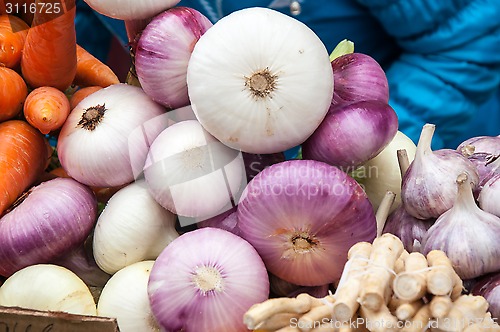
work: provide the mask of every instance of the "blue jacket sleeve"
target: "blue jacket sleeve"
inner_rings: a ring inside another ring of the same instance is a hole
[[[391,104],[398,114],[400,122],[400,129],[417,142],[422,125],[427,122],[436,124],[436,133],[433,142],[433,148],[452,147],[451,143],[468,131],[468,124],[474,116],[485,116],[477,113],[481,104],[487,101],[498,88],[500,79],[500,0],[356,0],[365,5],[380,22],[388,33],[394,37],[403,51],[400,57],[390,65],[386,71],[389,82]]]

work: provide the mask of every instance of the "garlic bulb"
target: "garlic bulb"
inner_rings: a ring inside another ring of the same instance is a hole
[[[451,209],[443,213],[428,231],[422,242],[423,253],[426,254],[435,249],[444,251],[451,260],[458,275],[463,279],[470,279],[492,272],[500,270],[500,244],[498,240],[500,236],[500,218],[482,210],[477,206],[473,196],[471,181],[466,173],[462,173],[457,177],[458,189],[458,195],[455,203]]]
[[[431,149],[431,142],[435,129],[435,125],[426,123],[423,127],[417,146],[415,158],[408,169],[403,178],[401,193],[402,200],[408,213],[418,219],[426,219],[437,218],[443,213],[452,207],[457,196],[457,189],[456,180],[458,175],[465,171],[474,189],[479,181],[479,177],[478,172],[474,165],[465,157],[457,151],[449,149],[444,149],[433,151]]]
[[[500,217],[500,172],[488,180],[482,189],[480,193],[478,198],[479,206],[485,211]]]
[[[467,156],[477,153],[484,153],[496,155],[500,154],[500,136],[479,136],[473,137],[468,139],[460,144],[457,148],[458,151]]]
[[[52,264],[40,264],[29,266],[18,271],[9,277],[0,288],[0,306],[19,307],[27,309],[46,311],[59,311],[73,314],[90,315],[96,315],[96,306],[92,295],[89,289],[79,277],[68,269]]]
[[[274,10],[266,8],[253,7],[236,11],[218,21],[200,37],[194,48],[188,64],[187,77],[188,93],[194,111],[198,119],[205,129],[224,144],[244,152],[268,154],[283,151],[298,145],[305,141],[321,123],[329,108],[333,95],[333,73],[327,49],[315,33],[308,27],[298,20]]]
[[[129,265],[144,260],[155,259],[167,245],[179,236],[175,229],[176,216],[159,205],[150,194],[143,180],[132,183],[114,194],[97,220],[93,240],[93,252],[96,263],[105,272],[112,274]]]
[[[134,332],[139,331],[143,332],[152,331],[160,331],[159,327],[151,311],[147,290],[149,277],[154,261],[141,261],[128,266],[115,273],[103,288],[97,306],[97,313],[99,316],[116,318],[121,332]]]

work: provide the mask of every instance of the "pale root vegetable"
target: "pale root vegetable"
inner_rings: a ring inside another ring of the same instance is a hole
[[[394,272],[397,274],[404,272],[405,268],[405,262],[408,256],[409,256],[409,252],[407,250],[403,250],[403,251],[398,259],[396,260],[394,268]]]
[[[387,306],[382,306],[377,310],[371,310],[366,307],[362,305],[359,310],[360,315],[368,325],[367,326],[368,330],[372,332],[386,332],[399,331],[399,327],[398,320],[389,310]]]
[[[360,295],[361,306],[365,306],[367,310],[374,311],[381,310],[389,300],[387,297],[387,291],[394,275],[393,269],[396,261],[403,251],[403,246],[400,240],[392,234],[386,233],[374,240],[370,257],[370,264],[365,275],[361,279],[363,286]]]
[[[461,295],[454,303],[449,313],[441,319],[437,319],[437,323],[436,325],[440,330],[448,332],[463,331],[465,327],[479,321],[484,318],[487,313],[488,303],[484,297],[471,295]]]
[[[432,316],[432,317],[437,318],[443,318],[448,314],[451,309],[453,304],[450,297],[446,295],[438,295],[433,297],[429,304]]]
[[[365,270],[368,264],[372,245],[367,242],[359,242],[351,247],[348,252],[348,261],[345,266],[341,279],[334,295],[335,301],[333,308],[333,313],[336,319],[342,322],[350,320],[357,311],[359,307],[358,298],[361,287],[360,277]]]
[[[413,317],[410,324],[405,324],[404,329],[403,327],[402,331],[407,332],[419,332],[425,330],[431,316],[429,305],[423,305]]]
[[[332,303],[335,303],[335,298],[329,296],[324,299],[326,303],[323,305],[314,307],[311,310],[300,317],[297,325],[306,327],[313,326],[318,322],[323,322],[332,316],[332,306],[331,308]],[[307,331],[307,328],[302,329]]]
[[[432,295],[444,295],[451,294],[452,301],[456,299],[461,295],[463,288],[463,282],[454,270],[450,260],[443,251],[437,250],[433,250],[427,254],[427,260],[430,268],[430,271],[426,274],[427,282],[427,288]]]
[[[396,316],[399,320],[408,320],[415,316],[416,314],[420,309],[423,305],[423,301],[419,300],[420,301],[416,301],[407,303],[403,303],[398,306],[394,311]]]
[[[416,252],[411,252],[405,260],[405,268],[404,272],[398,274],[394,280],[393,285],[393,290],[396,296],[399,298],[410,302],[415,301],[423,297],[427,293],[426,282],[426,277],[425,277],[428,267],[427,259],[423,254]]]

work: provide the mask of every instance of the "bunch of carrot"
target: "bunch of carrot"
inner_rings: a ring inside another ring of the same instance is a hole
[[[63,125],[70,112],[83,98],[96,91],[110,85],[120,83],[118,78],[110,68],[76,43],[75,19],[76,11],[75,0],[44,0],[43,3],[56,3],[62,9],[60,13],[38,11],[32,15],[12,15],[0,12],[0,217],[33,184],[38,181],[46,169],[53,150],[48,143],[46,134],[55,134]],[[40,0],[30,0],[35,4]],[[46,6],[39,6],[36,8],[49,8]]]

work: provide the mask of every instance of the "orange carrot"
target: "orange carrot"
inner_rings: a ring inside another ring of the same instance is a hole
[[[85,98],[91,94],[99,90],[103,89],[102,87],[98,86],[88,86],[90,87],[85,87],[78,90],[71,96],[70,101],[70,108],[73,109]]]
[[[33,20],[31,27],[28,32],[21,61],[21,68],[23,76],[28,84],[34,88],[45,86],[51,86],[63,91],[71,85],[76,73],[76,44],[75,15],[76,11],[75,0],[36,0],[36,4],[38,9]]]
[[[28,93],[26,84],[20,75],[12,69],[0,66],[0,122],[14,118],[22,109],[23,103]]]
[[[0,14],[11,14],[16,16],[20,18],[29,25],[30,25],[33,19],[34,15],[34,9],[32,4],[35,3],[35,0],[8,0],[4,1],[0,0]]]
[[[42,134],[47,134],[62,127],[70,112],[70,102],[64,93],[57,89],[52,87],[39,87],[30,92],[25,101],[24,106],[24,115],[26,119],[31,125],[39,130]]]
[[[77,44],[77,69],[75,79],[73,83],[81,87],[96,86],[106,87],[110,85],[120,83],[119,79],[109,66],[103,63],[82,47]]]
[[[0,66],[4,66],[10,68],[15,68],[20,64],[22,52],[26,38],[29,26],[20,18],[10,15],[0,15]]]
[[[27,189],[42,175],[50,157],[50,151],[46,140],[41,133],[24,121],[18,120],[10,120],[0,124],[0,217],[20,196]]]

